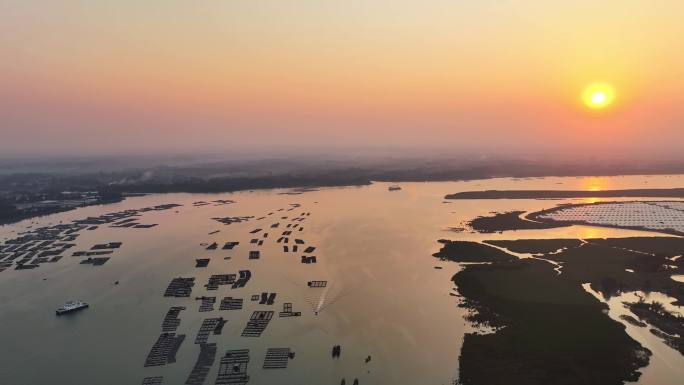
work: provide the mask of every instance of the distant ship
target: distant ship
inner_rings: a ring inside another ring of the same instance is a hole
[[[401,187],[396,185],[392,185],[394,186],[389,186],[388,189],[390,191],[396,191],[401,190]]]
[[[86,308],[90,306],[86,303],[82,301],[78,300],[75,301],[69,301],[65,303],[62,307],[56,310],[56,315],[61,315],[66,313],[78,311]]]

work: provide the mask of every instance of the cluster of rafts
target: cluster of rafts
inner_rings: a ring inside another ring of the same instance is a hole
[[[204,319],[193,343],[200,345],[200,352],[196,362],[185,383],[191,385],[203,384],[216,358],[217,348],[216,342],[210,342],[211,336],[221,334],[224,326],[228,321],[222,317],[213,317]],[[162,325],[162,333],[152,347],[143,366],[161,366],[175,362],[175,356],[186,336],[174,334],[180,323],[179,313],[187,308],[181,306],[173,306],[167,313]],[[248,349],[233,349],[225,352],[221,359],[215,384],[228,384],[232,385],[245,384],[250,380],[247,370],[250,357]],[[311,212],[303,212],[285,225],[280,237],[275,242],[283,244],[283,253],[295,253],[304,248],[301,262],[307,264],[316,263],[316,256],[306,255],[312,253],[317,249],[312,246],[304,247],[304,239],[295,238],[290,242],[293,233],[301,234],[303,230],[302,222],[310,216]],[[204,286],[207,291],[217,291],[222,286],[227,286],[231,289],[240,289],[245,287],[252,277],[250,270],[241,270],[236,273],[211,275]],[[276,314],[274,310],[254,310],[240,334],[241,337],[261,337]],[[296,356],[289,348],[268,348],[262,367],[264,369],[285,369],[289,361]],[[164,293],[166,297],[190,297],[195,283],[195,277],[178,277],[172,279]],[[236,296],[225,296],[219,301],[218,311],[235,311],[243,309],[244,298]],[[266,307],[276,304],[277,292],[262,292],[249,296],[250,300]],[[194,298],[200,302],[199,312],[214,312],[218,297],[202,295]],[[249,244],[260,248],[268,238],[269,233],[261,228],[256,228],[248,232],[255,237]],[[302,315],[301,311],[294,311],[292,302],[283,302],[281,311],[277,313],[279,318],[298,317]],[[242,217],[226,217],[213,219],[226,225],[251,220],[251,215]],[[151,376],[144,379],[143,384],[163,384],[163,376]],[[211,258],[196,258],[194,267],[205,268],[210,264]],[[263,256],[259,249],[248,250],[248,260],[258,260]],[[306,285],[310,288],[325,288],[328,281],[309,281]],[[236,241],[229,241],[224,243],[220,250],[234,250],[240,243]],[[208,251],[219,250],[219,242],[201,244]],[[271,224],[269,229],[278,229],[287,216],[281,216],[279,221]],[[276,211],[291,211],[299,207],[299,204],[292,204],[289,208]],[[212,203],[200,201],[193,205],[197,207],[207,205]],[[257,219],[263,219],[277,213],[272,212]],[[209,233],[215,235],[219,230]]]

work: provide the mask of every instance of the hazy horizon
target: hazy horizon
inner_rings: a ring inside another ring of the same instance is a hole
[[[684,41],[680,29],[684,3],[673,1],[574,2],[567,4],[540,1],[422,2],[292,2],[209,1],[195,4],[174,0],[161,3],[62,1],[3,1],[0,16],[0,112],[2,116],[0,154],[6,157],[136,154],[249,152],[266,156],[274,152],[374,153],[378,148],[398,156],[408,153],[463,153],[467,155],[572,154],[602,158],[644,157],[681,159],[680,150],[684,72]],[[582,89],[597,81],[610,83],[615,89],[615,102],[603,111],[592,111],[581,104]]]

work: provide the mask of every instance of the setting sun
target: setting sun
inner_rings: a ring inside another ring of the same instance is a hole
[[[593,83],[585,88],[582,97],[584,104],[591,109],[601,109],[607,107],[613,102],[615,95],[612,86],[606,83]]]

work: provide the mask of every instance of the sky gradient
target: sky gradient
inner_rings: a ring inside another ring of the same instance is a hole
[[[684,17],[683,1],[573,1],[563,5],[555,1],[207,1],[62,1],[0,0],[0,153],[22,155],[47,154],[188,151],[228,151],[235,149],[372,147],[377,146],[418,147],[501,153],[511,150],[543,149],[625,154],[638,149],[656,154],[676,153],[681,146],[684,117],[684,41],[681,22]],[[609,83],[615,88],[615,103],[602,111],[591,111],[581,104],[582,89],[596,80]]]

